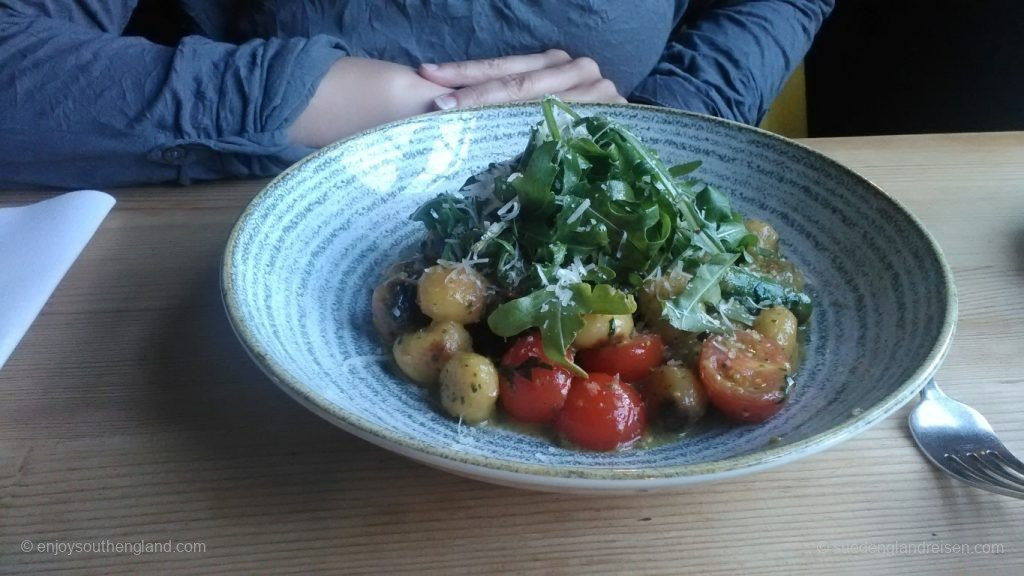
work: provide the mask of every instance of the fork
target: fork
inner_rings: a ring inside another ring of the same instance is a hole
[[[911,433],[924,454],[943,472],[974,487],[1003,495],[1024,499],[1024,463],[1012,455],[996,435],[988,421],[976,410],[949,397],[940,391],[934,380],[930,380],[921,391],[922,401],[910,415],[909,422]]]

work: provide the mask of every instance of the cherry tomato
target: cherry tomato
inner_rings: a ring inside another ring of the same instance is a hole
[[[629,384],[623,382],[616,376],[593,372],[586,378],[574,378],[568,396],[556,422],[556,428],[565,438],[577,445],[592,450],[607,451],[630,445],[642,435],[646,422],[645,406],[639,393]]]
[[[761,422],[776,414],[781,408],[787,396],[787,378],[790,368],[786,353],[778,343],[752,330],[738,332],[731,336],[716,335],[709,338],[703,344],[699,362],[701,379],[711,403],[731,419],[744,422]]]
[[[618,374],[625,382],[637,382],[648,376],[651,370],[662,363],[664,358],[662,338],[656,334],[640,334],[622,343],[584,350],[580,351],[578,355],[579,365],[587,371],[592,371],[607,374]]]
[[[554,420],[564,403],[569,390],[572,377],[569,371],[561,367],[555,367],[543,351],[542,341],[539,333],[531,333],[519,338],[506,352],[502,358],[499,380],[499,399],[504,410],[515,419],[525,422],[548,422]],[[569,357],[571,362],[572,356],[570,352]]]

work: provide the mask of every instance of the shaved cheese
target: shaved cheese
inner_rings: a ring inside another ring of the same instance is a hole
[[[539,265],[534,264],[536,269],[539,277],[541,281],[544,285],[550,285],[551,283],[543,272],[543,268]]]
[[[554,293],[562,306],[568,306],[572,300],[573,292],[568,288],[559,284],[553,284],[546,287],[546,290]]]
[[[479,240],[473,244],[470,250],[470,257],[475,258],[477,254],[485,248],[487,244],[501,233],[508,225],[506,221],[491,223],[485,221],[487,228],[485,232]]]
[[[622,254],[623,245],[624,246],[627,239],[628,234],[624,231],[622,236],[618,247],[616,253],[616,258],[620,258]]]
[[[486,263],[490,260],[487,258],[473,258],[467,257],[458,262],[442,259],[438,259],[437,264],[445,268],[454,269],[461,269],[465,271],[473,271],[473,266],[480,264]]]
[[[580,283],[584,281],[585,276],[597,267],[593,264],[583,265],[581,258],[577,255],[567,267],[558,269],[555,273],[558,285],[566,286]]]
[[[521,209],[521,205],[517,198],[513,198],[499,209],[496,213],[502,221],[509,221],[517,217]]]
[[[655,269],[648,274],[644,279],[644,281],[655,281],[661,279],[663,275],[662,273],[662,269],[659,264]]]
[[[580,218],[589,208],[591,204],[590,199],[588,198],[582,201],[581,203],[567,219],[567,223],[571,224]]]

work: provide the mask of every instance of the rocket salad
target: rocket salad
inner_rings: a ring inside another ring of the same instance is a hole
[[[669,167],[626,128],[602,116],[583,117],[554,97],[542,101],[543,120],[534,127],[522,155],[472,176],[457,193],[443,193],[425,203],[411,216],[427,230],[420,254],[390,271],[374,293],[374,322],[384,338],[392,341],[397,366],[411,379],[429,386],[439,384],[440,403],[454,416],[471,423],[492,419],[497,405],[513,419],[550,425],[570,443],[596,450],[620,449],[637,441],[652,420],[667,426],[693,424],[710,404],[731,419],[752,422],[768,418],[780,409],[792,385],[790,374],[798,352],[798,328],[808,321],[812,306],[799,271],[779,253],[777,232],[766,222],[744,219],[721,191],[697,178],[699,160]]]

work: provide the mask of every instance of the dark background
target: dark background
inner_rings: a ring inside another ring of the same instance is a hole
[[[1024,130],[1024,0],[838,0],[834,13],[825,23],[806,61],[809,136],[822,136],[979,131]]]

